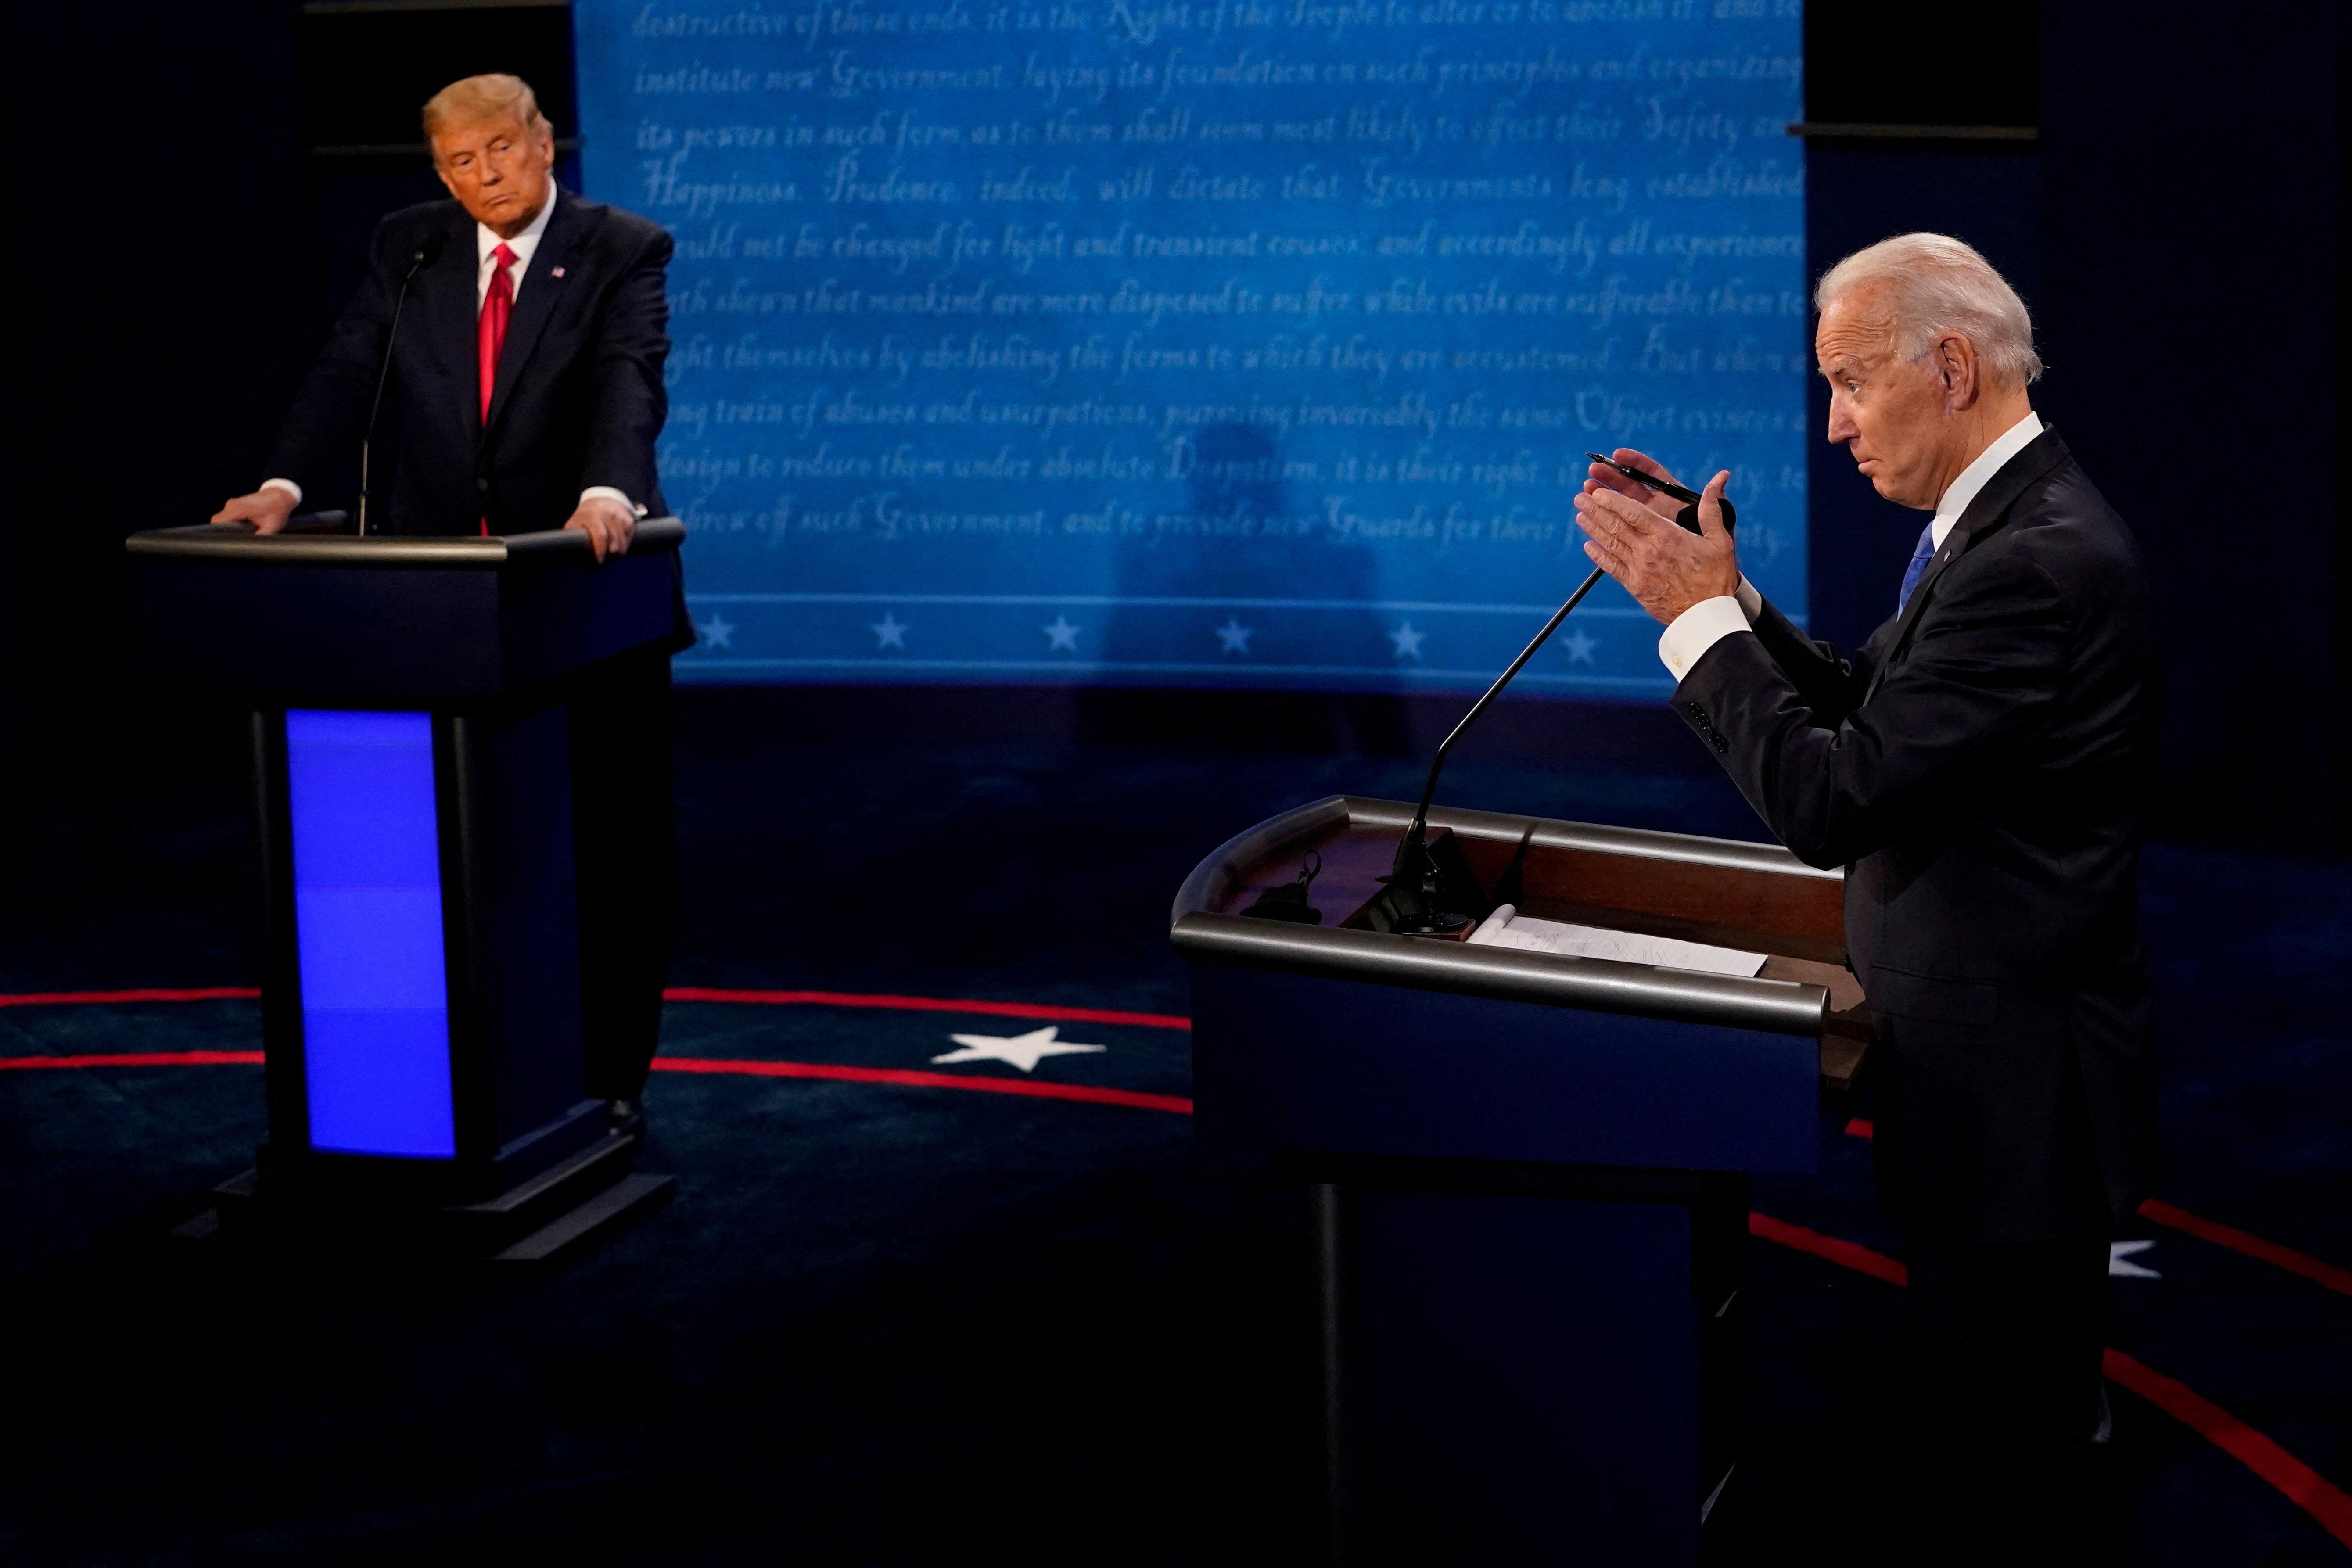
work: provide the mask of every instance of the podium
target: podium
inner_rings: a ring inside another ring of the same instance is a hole
[[[1842,875],[1808,868],[1780,847],[1450,809],[1431,811],[1431,847],[1464,913],[1507,901],[1536,917],[1674,937],[1772,954],[1757,978],[1738,978],[1387,931],[1383,879],[1414,809],[1406,804],[1333,796],[1252,827],[1200,863],[1174,902],[1171,940],[1192,971],[1197,1136],[1205,1143],[1265,1152],[1307,1187],[1316,1265],[1328,1522],[1337,1564],[1699,1563],[1712,1510],[1738,1458],[1747,1174],[1816,1168],[1820,1085],[1850,1083],[1869,1037],[1859,988],[1843,967]],[[1266,891],[1295,881],[1315,857],[1314,923],[1244,915]]]
[[[236,698],[248,710],[265,911],[262,999],[268,1134],[253,1169],[224,1184],[189,1235],[218,1228],[266,1233],[299,1243],[541,1264],[669,1193],[672,1178],[632,1172],[636,1138],[610,1129],[605,1103],[586,1095],[566,703],[630,655],[672,636],[679,521],[660,518],[640,524],[631,552],[599,566],[583,532],[554,531],[499,538],[351,537],[319,527],[260,538],[243,524],[171,529],[131,535],[152,643],[178,673]]]

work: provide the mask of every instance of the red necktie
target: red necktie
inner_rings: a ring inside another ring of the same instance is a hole
[[[496,383],[497,369],[510,318],[514,295],[511,266],[518,258],[503,242],[490,253],[497,264],[482,304],[478,324],[480,406],[481,418],[486,425]]]
[[[498,364],[510,319],[514,295],[511,268],[517,258],[508,246],[501,242],[490,254],[497,264],[483,300],[478,322],[478,342],[480,417],[486,426],[495,388]],[[488,535],[487,517],[481,521],[480,533]]]

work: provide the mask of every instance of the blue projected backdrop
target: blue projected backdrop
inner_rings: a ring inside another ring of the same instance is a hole
[[[1587,569],[1570,507],[1588,448],[1640,446],[1691,480],[1730,468],[1750,577],[1793,616],[1804,618],[1802,157],[1784,127],[1801,115],[1798,0],[574,0],[587,189],[673,230],[671,411],[659,455],[667,498],[689,526],[690,605],[703,637],[679,668],[688,679],[1072,680],[1403,689],[1489,680]],[[1663,692],[1652,622],[1608,586],[1521,678],[1538,690]]]

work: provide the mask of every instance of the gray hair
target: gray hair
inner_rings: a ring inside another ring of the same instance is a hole
[[[494,73],[474,76],[453,82],[433,96],[422,108],[423,129],[429,142],[446,125],[455,122],[476,122],[513,115],[531,135],[551,135],[551,125],[541,111],[530,86],[521,79],[509,74]]]
[[[1846,257],[1822,277],[1813,296],[1816,310],[1824,311],[1836,300],[1862,286],[1884,286],[1896,351],[1910,360],[1923,356],[1944,333],[1956,333],[1969,340],[1996,382],[2021,386],[2039,379],[2044,366],[2034,349],[2031,316],[2016,291],[1975,248],[1954,237],[1919,231],[1891,237]]]

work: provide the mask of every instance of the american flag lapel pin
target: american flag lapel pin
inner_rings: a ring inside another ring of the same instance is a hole
[[[565,268],[560,265],[551,268],[551,276],[559,279],[565,275]]]

